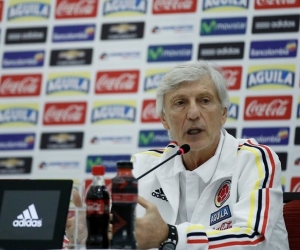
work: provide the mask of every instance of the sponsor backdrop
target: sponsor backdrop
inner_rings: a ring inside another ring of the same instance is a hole
[[[53,179],[72,178],[78,188],[91,180],[91,167],[96,164],[105,165],[107,182],[116,174],[116,161],[129,160],[133,153],[155,147],[164,147],[168,142],[168,136],[155,113],[155,88],[168,69],[182,62],[204,58],[223,66],[225,77],[229,80],[231,103],[225,128],[236,137],[254,137],[261,143],[267,144],[277,152],[282,162],[282,186],[285,191],[300,191],[300,87],[299,24],[300,0],[278,1],[260,0],[59,0],[0,0],[0,178]]]

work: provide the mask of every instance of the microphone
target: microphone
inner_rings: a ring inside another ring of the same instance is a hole
[[[188,153],[190,150],[190,146],[187,144],[185,144],[181,146],[177,151],[177,152],[162,162],[148,171],[137,178],[138,181],[140,179],[154,170],[168,161],[178,155],[182,155]]]

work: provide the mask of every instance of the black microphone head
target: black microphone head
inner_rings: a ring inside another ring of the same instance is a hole
[[[182,155],[188,153],[190,150],[190,146],[187,144],[183,144],[179,149],[178,151],[177,151],[179,155]]]

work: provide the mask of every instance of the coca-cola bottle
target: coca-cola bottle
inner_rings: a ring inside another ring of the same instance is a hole
[[[110,196],[105,184],[104,178],[105,170],[105,166],[93,166],[92,168],[93,180],[91,186],[90,186],[86,195],[86,216],[87,228],[88,234],[86,242],[86,249],[109,249],[109,240],[108,236],[109,220]]]
[[[134,231],[135,231],[135,210],[137,203],[138,189],[138,185],[137,180],[132,174],[132,169],[133,167],[132,162],[117,162],[117,174],[112,180],[112,207],[111,212],[113,215],[113,235],[111,244],[111,248],[118,249],[136,249],[137,247]]]

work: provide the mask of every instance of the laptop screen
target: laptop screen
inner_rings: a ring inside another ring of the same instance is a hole
[[[70,199],[73,181],[71,180],[0,180],[0,248],[12,248],[16,249],[20,248],[49,249],[61,249],[63,240]]]

